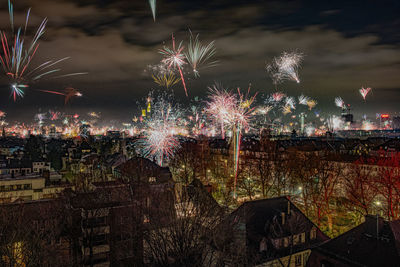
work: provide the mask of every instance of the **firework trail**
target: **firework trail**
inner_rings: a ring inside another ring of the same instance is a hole
[[[210,93],[209,94],[209,100],[206,104],[206,113],[216,122],[214,123],[220,124],[221,134],[222,139],[225,139],[225,133],[224,126],[231,122],[232,111],[234,110],[236,103],[236,99],[234,95],[226,90],[222,86],[217,84],[210,88],[209,89]]]
[[[282,55],[273,59],[272,63],[268,64],[266,68],[270,75],[275,85],[281,83],[285,80],[292,80],[300,83],[298,75],[298,69],[302,60],[303,56],[301,53],[293,52],[289,53],[287,52],[283,52]]]
[[[160,166],[163,166],[165,160],[173,156],[175,152],[180,146],[179,140],[176,135],[176,131],[178,124],[179,113],[177,109],[172,107],[172,105],[162,98],[158,103],[156,103],[151,117],[147,121],[143,133],[143,137],[137,141],[137,146],[145,157],[154,158]]]
[[[345,106],[345,103],[341,97],[336,97],[335,100],[335,104],[336,106],[342,108],[342,110]]]
[[[363,88],[359,89],[359,91],[361,95],[365,102],[366,98],[366,97],[371,90],[372,89],[368,87],[368,88],[361,87]]]
[[[233,134],[234,160],[234,195],[236,198],[236,192],[237,180],[240,156],[240,149],[242,133],[243,130],[248,130],[250,127],[250,121],[253,114],[254,108],[251,107],[255,100],[256,94],[250,98],[250,86],[246,94],[246,95],[242,94],[238,87],[238,93],[235,95],[236,97],[235,105],[231,111],[232,112],[229,117],[229,119]]]
[[[44,77],[59,78],[67,76],[81,75],[87,73],[74,73],[57,76],[51,76],[52,74],[59,73],[60,68],[53,68],[54,66],[69,58],[65,58],[58,60],[50,60],[43,63],[30,71],[30,64],[39,46],[39,40],[44,33],[47,22],[47,18],[43,19],[30,43],[25,38],[26,32],[28,25],[30,14],[30,8],[27,12],[24,27],[15,28],[14,23],[14,15],[13,6],[10,0],[8,2],[10,23],[12,32],[12,38],[9,39],[5,31],[0,31],[0,38],[2,48],[0,54],[0,59],[4,72],[10,81],[11,91],[14,101],[16,101],[17,97],[24,97],[24,90],[29,87],[29,81],[36,81]]]
[[[76,89],[71,87],[67,87],[69,88],[66,88],[64,93],[56,91],[42,90],[38,90],[40,91],[53,94],[61,95],[65,97],[64,103],[67,104],[72,97],[80,97],[83,95]]]
[[[182,42],[180,42],[177,48],[176,48],[174,35],[172,33],[172,49],[164,46],[164,48],[159,50],[159,52],[165,57],[162,61],[162,63],[166,65],[169,69],[173,68],[178,70],[180,74],[182,82],[185,92],[186,96],[188,96],[186,85],[184,78],[182,69],[185,64],[187,64],[185,60],[185,55],[183,52],[184,47],[182,46]]]
[[[149,0],[149,4],[152,12],[153,19],[155,22],[156,16],[156,0]]]
[[[190,39],[189,44],[187,48],[187,52],[185,54],[187,60],[191,66],[193,70],[195,77],[199,77],[199,71],[198,71],[201,66],[206,67],[212,67],[216,65],[218,61],[211,61],[212,57],[216,54],[215,41],[213,41],[206,45],[204,45],[200,42],[198,33],[194,38],[192,32],[190,32]]]

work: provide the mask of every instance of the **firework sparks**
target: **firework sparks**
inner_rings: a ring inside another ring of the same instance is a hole
[[[186,96],[188,96],[187,91],[186,84],[184,78],[182,69],[185,64],[187,64],[185,60],[185,56],[183,52],[184,46],[183,48],[182,43],[181,41],[176,49],[174,34],[173,36],[172,34],[172,49],[168,47],[165,47],[159,51],[164,57],[162,61],[162,63],[166,65],[170,69],[176,69],[179,71]]]
[[[206,67],[212,67],[216,65],[218,61],[211,61],[212,57],[216,54],[216,49],[214,45],[215,41],[213,41],[206,45],[202,44],[199,39],[199,34],[194,37],[190,31],[190,39],[186,54],[185,55],[187,60],[192,67],[195,77],[199,77],[199,69],[201,66]]]
[[[359,91],[364,100],[365,101],[368,94],[371,90],[372,89],[368,87],[368,88],[361,87],[363,88],[359,89]]]
[[[345,106],[345,103],[341,97],[336,97],[335,100],[335,104],[336,106],[342,108],[342,110]]]
[[[282,55],[273,59],[272,63],[268,64],[266,69],[269,73],[275,85],[283,82],[285,80],[292,80],[300,83],[298,75],[298,69],[302,60],[303,56],[301,53],[293,52],[289,53],[287,52],[283,52]]]

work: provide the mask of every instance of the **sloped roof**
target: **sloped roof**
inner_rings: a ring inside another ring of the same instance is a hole
[[[373,216],[366,216],[366,221],[360,225],[333,239],[320,246],[317,250],[323,254],[328,255],[348,264],[358,266],[394,266],[400,262],[400,220],[389,222],[383,220],[382,218]]]
[[[297,234],[306,233],[306,237],[314,226],[317,230],[317,234],[316,239],[310,240],[307,238],[306,242],[294,246],[292,252],[301,251],[316,246],[329,239],[326,235],[325,235],[290,201],[286,196],[252,201],[243,203],[239,208],[232,212],[231,216],[233,216],[235,221],[241,220],[245,224],[246,242],[248,251],[252,251],[258,253],[260,241],[265,237],[269,237],[272,238],[272,234],[269,227],[276,218],[280,222],[282,219],[282,212],[288,217],[288,209],[290,206],[290,211],[300,216],[298,222],[290,231],[290,234],[283,226],[283,232],[278,236],[273,237],[276,238],[281,238]],[[279,248],[279,250],[275,249],[276,253],[273,258],[279,257],[290,254],[290,248]],[[261,262],[267,260],[258,260]]]

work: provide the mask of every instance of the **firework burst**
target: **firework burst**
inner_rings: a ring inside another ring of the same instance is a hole
[[[368,88],[361,87],[363,88],[359,89],[359,91],[364,101],[365,101],[367,96],[371,90],[372,89],[368,87]]]
[[[159,85],[159,86],[168,88],[173,86],[178,83],[181,79],[181,78],[174,76],[176,75],[172,72],[167,73],[169,74],[158,75],[154,75],[153,73],[152,77],[154,82]]]
[[[190,39],[186,54],[185,55],[187,60],[191,66],[193,70],[195,77],[199,77],[199,69],[201,66],[205,68],[206,67],[212,67],[216,65],[218,61],[213,61],[212,58],[216,53],[216,49],[214,45],[216,41],[213,41],[206,45],[202,44],[199,39],[199,35],[197,35],[194,38],[191,31],[190,33]]]
[[[273,93],[270,100],[272,101],[270,102],[280,102],[286,95],[284,93],[280,92],[276,92],[274,93]]]
[[[137,141],[137,145],[144,157],[154,158],[160,166],[163,166],[165,160],[173,156],[175,151],[180,145],[178,137],[176,135],[176,130],[178,126],[178,117],[179,117],[177,109],[172,107],[172,105],[163,99],[156,103],[151,117],[146,122],[142,138]]]
[[[335,100],[335,104],[336,106],[342,108],[342,110],[345,106],[345,103],[341,97],[336,97]]]
[[[307,102],[311,99],[307,96],[301,95],[298,97],[298,100],[299,104],[303,105],[307,105]]]
[[[181,41],[178,46],[179,47],[176,47],[174,35],[172,33],[172,49],[168,47],[164,46],[164,48],[159,50],[159,51],[164,57],[162,61],[161,62],[167,66],[168,66],[168,69],[176,69],[179,71],[182,82],[185,92],[186,96],[188,96],[186,85],[183,74],[183,70],[182,69],[185,64],[187,64],[185,55],[183,52],[184,47]]]
[[[310,111],[317,105],[317,101],[312,99],[311,99],[306,102],[308,103],[306,103]]]
[[[293,97],[286,97],[285,102],[285,106],[289,106],[291,109],[295,109],[296,108],[295,105],[295,98]]]
[[[285,80],[292,80],[300,83],[298,75],[298,69],[304,56],[300,53],[294,52],[287,53],[289,52],[283,52],[282,55],[273,59],[272,63],[268,64],[266,68],[270,75],[274,83],[277,84],[281,83]]]
[[[8,37],[5,31],[0,31],[0,37],[2,48],[2,53],[0,53],[0,59],[4,72],[10,81],[11,87],[11,91],[14,101],[16,101],[17,97],[24,97],[24,90],[29,87],[29,82],[34,82],[45,77],[50,78],[57,78],[85,74],[87,73],[75,73],[60,75],[53,75],[58,73],[62,70],[59,68],[54,68],[54,66],[68,59],[68,57],[57,60],[50,60],[43,63],[30,71],[30,64],[39,46],[39,40],[44,33],[47,22],[47,18],[43,19],[36,31],[34,36],[29,43],[25,38],[30,15],[30,8],[27,12],[24,27],[15,28],[14,23],[14,12],[12,2],[8,1],[10,23],[12,32],[12,38]]]
[[[291,106],[289,105],[284,105],[286,106],[282,106],[282,114],[285,115],[286,115],[292,112]]]
[[[209,88],[210,92],[209,97],[210,100],[206,103],[206,113],[218,124],[220,124],[221,134],[223,140],[225,137],[225,133],[224,126],[231,122],[232,111],[235,107],[235,102],[236,100],[234,95],[226,90],[220,85],[214,85],[213,87]]]

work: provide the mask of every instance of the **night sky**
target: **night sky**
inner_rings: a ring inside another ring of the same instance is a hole
[[[259,96],[271,92],[274,87],[265,69],[266,63],[284,51],[302,51],[306,56],[299,72],[301,84],[289,81],[279,86],[280,90],[296,96],[303,93],[318,100],[317,110],[340,113],[333,103],[335,97],[339,96],[352,105],[356,114],[366,113],[372,116],[378,112],[399,112],[400,88],[400,1],[271,1],[203,0],[157,1],[157,18],[154,23],[147,0],[108,1],[82,0],[76,1],[46,0],[24,1],[19,0],[14,2],[16,22],[23,23],[27,8],[32,6],[30,26],[37,26],[44,17],[48,17],[49,23],[32,66],[36,66],[48,59],[70,56],[70,60],[61,65],[65,73],[72,72],[89,72],[84,76],[37,82],[31,85],[24,98],[14,103],[9,96],[10,92],[4,74],[1,80],[0,109],[6,111],[8,120],[32,120],[34,113],[51,109],[72,113],[86,113],[90,111],[100,111],[103,118],[108,120],[129,121],[135,113],[137,101],[146,96],[151,88],[159,88],[144,71],[149,64],[157,64],[162,57],[157,51],[165,44],[170,44],[171,33],[175,34],[177,40],[188,39],[188,28],[194,33],[199,33],[202,41],[216,40],[218,66],[202,71],[200,79],[194,79],[189,70],[186,76],[190,100],[195,96],[206,97],[207,87],[217,81],[232,89],[237,87],[246,88],[250,82],[254,92],[259,91]],[[65,106],[61,96],[42,93],[36,90],[61,90],[68,86],[78,88],[84,95]],[[7,0],[0,0],[0,27],[9,31]],[[372,94],[367,97],[367,104],[363,102],[358,90],[361,86],[374,88]],[[188,102],[182,87],[179,83],[174,89],[175,95],[183,103]]]

